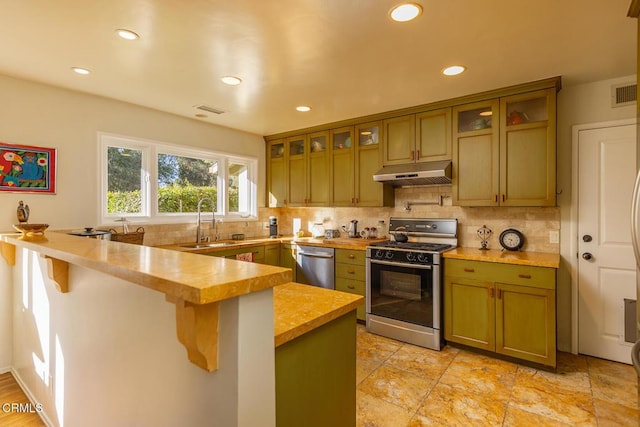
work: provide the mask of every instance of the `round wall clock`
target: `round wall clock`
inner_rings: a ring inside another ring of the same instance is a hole
[[[499,241],[502,247],[507,250],[512,251],[519,251],[523,247],[525,238],[523,234],[519,231],[515,229],[510,228],[505,230],[501,233],[499,237]]]

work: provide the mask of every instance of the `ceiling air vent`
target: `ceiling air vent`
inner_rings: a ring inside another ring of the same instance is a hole
[[[637,99],[637,84],[629,83],[614,85],[611,88],[612,107],[619,107],[634,104]]]
[[[220,109],[215,108],[207,105],[201,104],[202,105],[198,105],[194,106],[194,108],[211,113],[219,115],[225,113],[225,111]]]

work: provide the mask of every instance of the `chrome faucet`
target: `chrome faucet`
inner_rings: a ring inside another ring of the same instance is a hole
[[[215,218],[215,207],[212,199],[207,198],[203,198],[198,201],[197,208],[197,216],[196,243],[200,243],[204,241],[210,241],[210,237],[208,236],[205,237],[201,235],[201,206],[204,201],[210,201],[212,209],[212,223],[214,226],[215,238],[216,242],[219,238],[217,230],[217,224]]]

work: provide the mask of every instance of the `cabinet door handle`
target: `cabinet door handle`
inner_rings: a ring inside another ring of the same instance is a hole
[[[348,270],[348,272],[346,273],[351,274],[355,274],[355,271],[353,270]]]
[[[530,274],[526,274],[520,273],[522,274],[518,274],[518,277],[526,279],[530,279],[532,276]]]
[[[505,202],[506,201],[506,197],[505,194],[502,194],[502,202]]]
[[[411,150],[410,156],[410,160],[415,160],[414,154],[414,150]]]
[[[498,196],[496,193],[494,196],[494,202],[497,203],[498,201]]]
[[[350,259],[355,259],[355,256],[353,254],[349,254],[348,257]]]
[[[497,289],[497,298],[500,299],[501,299],[502,294],[501,289]]]
[[[358,198],[355,198],[355,204],[358,204],[359,200]]]
[[[492,288],[488,288],[489,293],[489,297],[492,298],[494,298],[494,289]]]
[[[417,150],[416,153],[416,160],[420,159],[420,150]]]
[[[348,289],[355,290],[355,286],[351,285],[347,285],[347,287]]]
[[[466,272],[475,272],[475,269],[474,268],[466,267],[463,270]]]

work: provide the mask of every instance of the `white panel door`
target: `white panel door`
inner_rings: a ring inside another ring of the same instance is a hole
[[[631,200],[636,173],[636,125],[627,125],[579,131],[578,144],[578,251],[578,335],[579,341],[578,348],[580,353],[631,364],[630,353],[632,343],[626,343],[624,339],[624,298],[636,300],[636,265],[631,242],[630,219]]]

